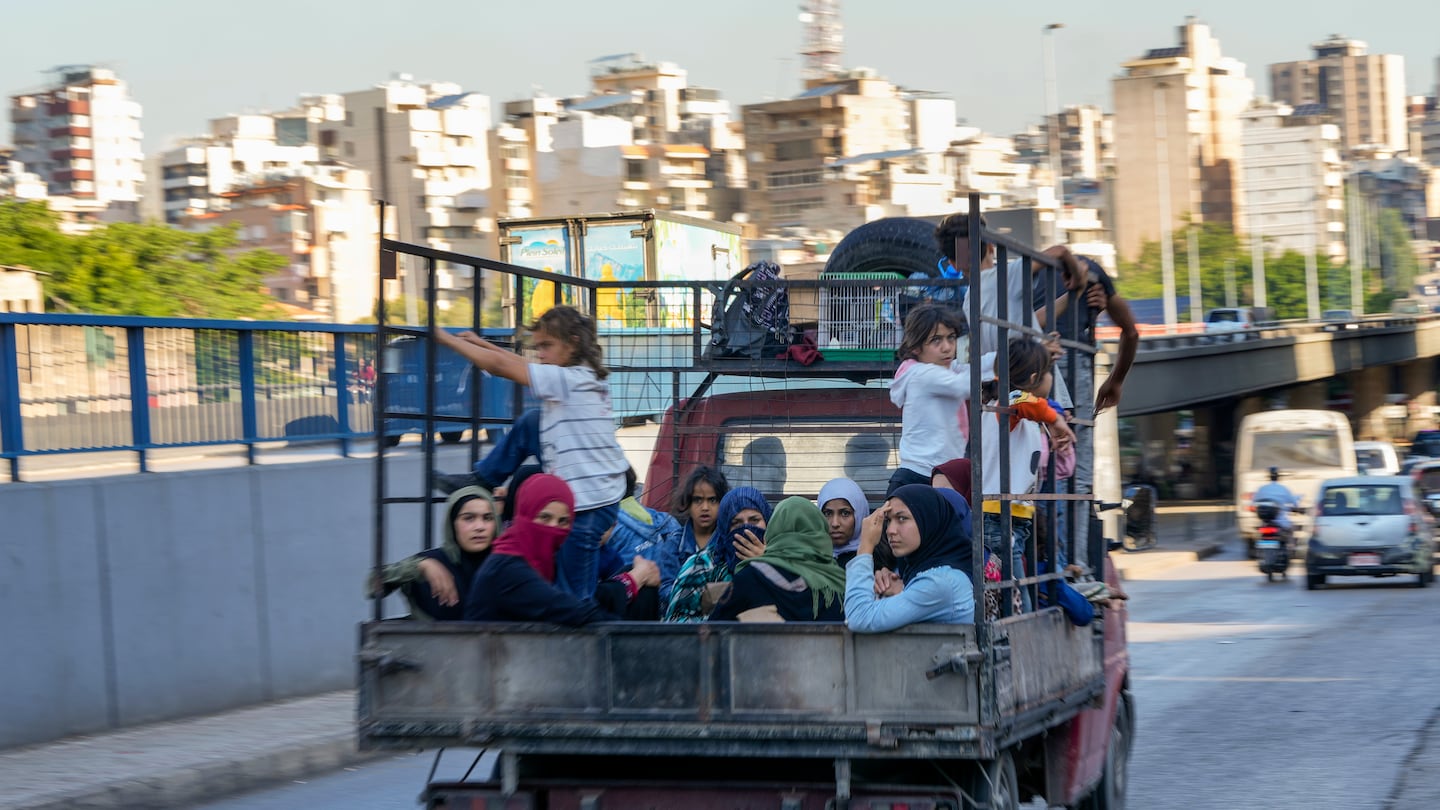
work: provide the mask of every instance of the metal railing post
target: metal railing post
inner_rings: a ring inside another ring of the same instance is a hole
[[[342,457],[348,458],[350,454],[350,437],[352,433],[349,410],[350,404],[350,394],[348,385],[347,336],[344,332],[335,332],[333,336],[333,368],[332,373],[337,395],[337,424],[341,437],[339,441]]]
[[[147,450],[151,445],[148,381],[144,327],[126,327],[128,369],[130,386],[132,443],[135,447],[140,472],[148,472]]]
[[[238,358],[240,375],[242,415],[242,438],[246,447],[247,464],[256,464],[256,454],[255,443],[258,435],[254,343],[254,332],[250,330],[238,331]]]
[[[0,449],[9,460],[11,482],[20,482],[20,464],[19,457],[24,448],[19,386],[17,324],[0,323],[0,411]]]

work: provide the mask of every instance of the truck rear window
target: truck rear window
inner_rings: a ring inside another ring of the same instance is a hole
[[[848,477],[857,482],[874,505],[883,498],[891,472],[898,466],[898,424],[869,422],[817,422],[798,424],[790,420],[768,423],[748,420],[744,422],[727,422],[719,442],[719,464],[731,486],[754,486],[775,501],[781,496],[796,495],[813,498],[824,484],[833,478]]]

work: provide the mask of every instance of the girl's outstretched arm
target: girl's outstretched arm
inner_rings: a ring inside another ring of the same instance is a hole
[[[529,364],[520,356],[500,348],[469,331],[453,334],[442,328],[434,330],[436,340],[467,359],[480,369],[524,385],[529,385]]]

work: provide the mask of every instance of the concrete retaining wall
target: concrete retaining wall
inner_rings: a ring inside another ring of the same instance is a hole
[[[371,562],[373,461],[354,459],[0,486],[0,718],[0,747],[40,742],[69,735],[220,710],[270,700],[352,687],[357,624],[370,614],[362,587]],[[389,513],[392,560],[420,549],[419,507]],[[421,466],[418,455],[391,463],[392,494],[419,495]]]

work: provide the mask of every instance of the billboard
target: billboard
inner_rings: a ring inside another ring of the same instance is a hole
[[[723,282],[741,270],[741,239],[739,235],[694,224],[658,219],[654,223],[657,263],[656,281],[674,280]],[[660,291],[662,313],[667,314],[665,326],[684,327],[690,322],[686,314],[693,301],[687,290],[669,289]],[[713,296],[707,292],[702,298],[702,308],[708,309],[713,304]]]
[[[571,275],[569,229],[562,224],[535,227],[518,227],[510,229],[508,235],[520,239],[518,243],[509,246],[508,263],[532,269]],[[523,278],[519,322],[526,325],[554,305],[557,299],[553,281]],[[560,292],[560,303],[574,304],[576,300],[573,289],[568,287]],[[513,290],[505,290],[504,295],[513,294]]]

